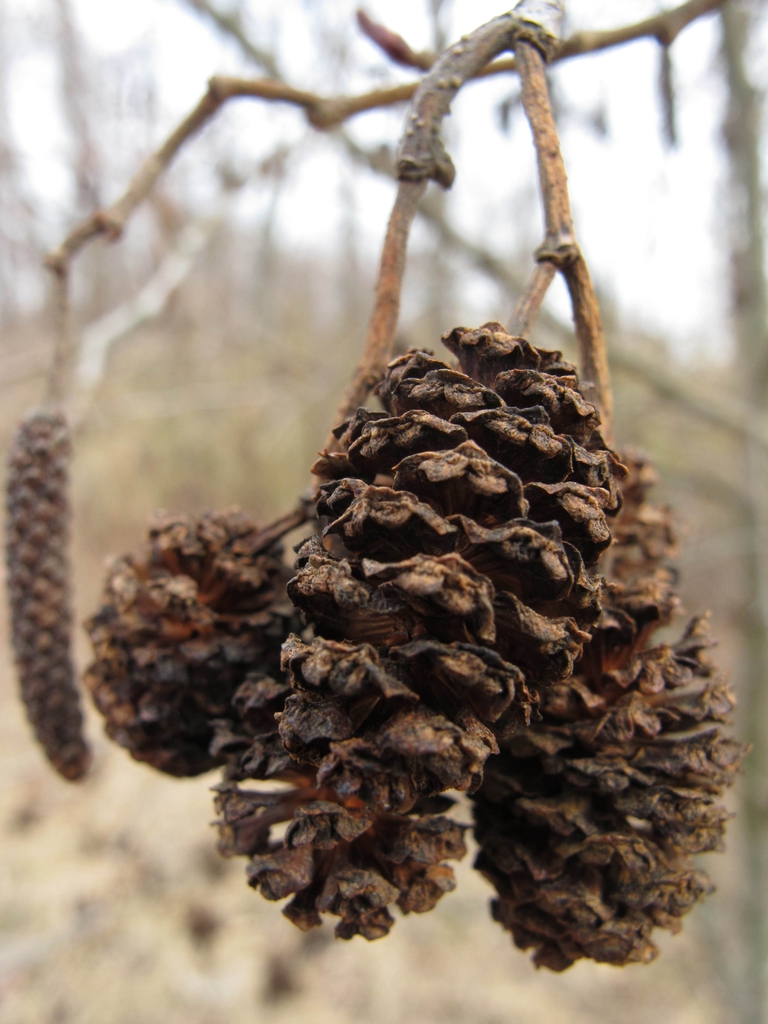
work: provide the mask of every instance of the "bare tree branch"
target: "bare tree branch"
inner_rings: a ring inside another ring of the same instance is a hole
[[[330,128],[356,113],[407,99],[413,93],[409,86],[396,90],[380,90],[354,97],[324,98],[271,79],[248,80],[215,75],[210,81],[208,90],[188,116],[178,125],[156,152],[150,155],[138,170],[121,197],[107,208],[96,211],[82,221],[68,234],[59,247],[48,254],[46,262],[50,269],[56,271],[65,266],[84,245],[102,233],[112,240],[119,236],[132,212],[147,196],[187,140],[199,131],[227,100],[236,97],[257,97],[269,101],[283,102],[306,109],[311,124],[319,128]]]
[[[67,390],[72,351],[70,298],[69,293],[69,267],[65,265],[57,269],[55,275],[55,307],[56,327],[53,357],[49,367],[45,402],[57,408],[61,405]]]
[[[662,110],[662,125],[664,142],[671,148],[677,147],[678,141],[677,118],[677,107],[674,83],[674,69],[669,46],[665,44],[660,46],[659,85],[659,92]]]
[[[415,212],[430,178],[450,188],[455,171],[440,136],[441,125],[460,87],[499,52],[515,47],[521,80],[523,105],[534,135],[547,234],[537,258],[562,271],[570,291],[586,395],[601,411],[605,436],[610,443],[612,430],[612,393],[599,308],[588,270],[575,241],[565,171],[549,97],[543,61],[557,46],[556,33],[563,15],[563,0],[523,0],[510,12],[488,22],[445,51],[418,88],[398,151],[397,172],[400,183],[382,254],[376,296],[365,348],[339,415],[345,420],[375,384],[391,355],[398,317],[408,235]],[[546,291],[545,274],[539,276],[534,291],[526,293],[525,300],[534,314],[533,295],[541,302]],[[334,440],[332,433],[328,443],[330,449]]]
[[[218,109],[224,99],[217,94],[216,88],[212,85],[194,109],[171,134],[157,151],[145,160],[121,197],[109,207],[96,211],[75,227],[56,250],[49,253],[46,261],[49,268],[60,275],[65,271],[72,257],[89,241],[100,234],[104,234],[113,239],[119,236],[130,214],[147,196],[160,176],[172,161],[185,141],[198,131]]]
[[[305,499],[300,499],[295,509],[273,521],[261,530],[253,544],[253,555],[265,550],[288,533],[307,522],[316,518],[316,507],[310,496]]]
[[[170,135],[157,151],[148,157],[119,199],[106,209],[96,211],[74,228],[59,246],[47,256],[47,265],[54,270],[66,263],[88,242],[103,233],[112,239],[118,237],[131,213],[144,199],[186,141],[202,128],[226,101],[234,97],[254,97],[269,101],[284,102],[304,109],[311,124],[318,129],[331,129],[358,113],[404,102],[413,97],[420,83],[415,82],[374,90],[351,97],[323,97],[311,92],[295,89],[276,78],[251,80],[220,76],[211,79],[208,90],[195,107]],[[671,40],[692,21],[721,5],[724,0],[692,0],[682,6],[632,26],[605,32],[579,33],[559,46],[556,59],[580,55],[648,36]],[[201,13],[211,18],[221,30],[231,35],[249,56],[263,66],[275,66],[271,55],[254,47],[245,34],[240,22],[218,12],[207,0],[183,0]],[[481,74],[493,74],[512,70],[515,63],[498,61],[484,69]]]
[[[740,437],[748,436],[768,452],[768,417],[762,417],[743,401],[720,393],[716,395],[691,383],[689,378],[636,353],[614,346],[610,351],[610,362],[613,367],[643,381],[660,397],[674,403],[701,421]],[[422,201],[418,211],[438,232],[443,243],[463,255],[481,271],[493,279],[519,303],[527,286],[523,277],[517,275],[507,262],[463,235],[449,222],[428,194]],[[394,178],[396,169],[390,155],[380,150],[371,152],[360,147],[344,133],[339,133],[340,139],[351,156],[377,173]],[[557,339],[559,344],[569,345],[573,342],[570,326],[545,309],[539,315],[539,323]],[[658,339],[648,338],[648,345],[653,348]]]
[[[354,412],[383,374],[391,357],[399,313],[408,237],[412,223],[420,202],[426,190],[427,181],[417,182],[400,181],[396,199],[389,222],[382,252],[374,306],[370,319],[364,351],[338,413],[334,426],[347,418]],[[335,439],[331,433],[326,446],[330,451]]]
[[[571,298],[576,336],[579,348],[582,383],[585,395],[600,410],[605,439],[610,443],[612,436],[612,414],[613,404],[607,356],[599,306],[586,262],[576,242],[567,185],[567,178],[553,115],[546,77],[544,59],[538,47],[524,39],[519,39],[515,51],[521,82],[522,104],[531,127],[536,149],[546,229],[545,241],[536,254],[538,262],[547,262],[563,273]],[[540,287],[535,295],[543,300],[545,289]]]
[[[74,169],[78,195],[79,207],[87,209],[99,205],[100,163],[98,152],[84,104],[87,88],[85,78],[81,40],[76,29],[70,0],[55,0],[57,23],[57,39],[62,80],[62,93],[64,111],[71,130],[75,146]]]
[[[410,83],[350,97],[325,97],[293,87],[274,78],[251,80],[219,76],[211,79],[207,92],[155,153],[145,160],[121,197],[105,209],[97,210],[73,228],[57,249],[47,255],[47,266],[56,273],[59,309],[68,309],[67,291],[70,262],[80,249],[99,235],[117,239],[131,214],[144,200],[187,140],[202,128],[228,99],[238,96],[256,97],[273,102],[284,102],[304,109],[311,124],[318,129],[329,129],[360,112],[398,103],[413,96],[420,83]],[[483,45],[475,45],[467,57],[463,41],[449,49],[450,78],[421,83],[422,91],[431,107],[426,113],[431,124],[444,115],[456,90],[468,78],[512,69],[512,62],[487,63],[514,39],[508,33],[515,18],[503,16],[491,23],[499,28],[486,35]],[[719,6],[722,0],[692,0],[680,7],[634,25],[604,33],[580,34],[558,47],[553,38],[534,32],[534,41],[560,59],[651,35],[668,45],[689,22]],[[184,0],[234,38],[249,57],[274,72],[278,70],[273,57],[250,42],[238,16],[224,15],[206,0]],[[70,337],[62,332],[57,345],[57,360],[51,375],[51,393],[63,395],[64,364],[69,357]],[[414,150],[407,136],[400,168],[404,177],[421,175],[421,170],[410,167]],[[436,163],[437,178],[449,185],[453,168],[446,153],[447,164]],[[589,324],[590,309],[576,301],[577,320]],[[572,275],[571,292],[578,298],[583,281]],[[68,317],[60,316],[61,331],[67,330]],[[425,119],[416,112],[416,121]]]
[[[551,59],[552,63],[622,45],[644,38],[654,38],[663,46],[670,46],[681,32],[692,22],[722,7],[725,0],[690,0],[678,7],[665,11],[639,22],[613,29],[597,31],[579,31],[559,43]],[[478,75],[483,76],[516,70],[514,58],[504,58],[493,62]],[[435,62],[437,55],[420,53],[418,57],[429,67]],[[383,26],[379,27],[385,32],[390,32]],[[404,40],[404,45],[412,52],[410,47]]]
[[[247,57],[264,70],[271,77],[278,80],[282,78],[277,62],[271,52],[256,45],[250,37],[238,12],[225,13],[206,0],[182,0],[182,2],[210,21],[221,31],[234,39]]]
[[[93,389],[102,378],[108,353],[113,344],[122,337],[156,316],[165,308],[170,298],[190,272],[196,260],[226,215],[227,202],[219,202],[206,216],[198,217],[184,227],[172,249],[167,253],[153,275],[136,294],[88,325],[81,333],[77,371],[77,384],[86,389]]]
[[[512,11],[486,23],[446,50],[422,80],[414,97],[407,127],[398,147],[397,164],[399,179],[415,181],[433,179],[445,188],[451,188],[455,175],[455,169],[440,137],[442,123],[456,94],[467,81],[476,76],[497,54],[513,48],[521,24]]]
[[[513,336],[522,337],[527,337],[537,320],[543,302],[549,287],[556,273],[556,268],[551,261],[547,260],[536,263],[535,267],[516,304],[510,319],[509,330]]]
[[[453,166],[440,138],[440,127],[454,97],[463,84],[498,53],[513,46],[517,37],[533,38],[540,45],[549,48],[552,42],[548,27],[526,17],[530,0],[521,0],[515,11],[494,19],[476,30],[459,43],[447,49],[421,83],[414,99],[406,128],[398,148],[398,189],[383,248],[377,281],[376,296],[363,352],[339,413],[339,419],[346,419],[364,399],[383,373],[392,354],[398,319],[408,237],[413,220],[430,178],[449,188],[454,176]],[[559,11],[560,0],[543,0]],[[335,439],[331,432],[326,446],[331,450]]]
[[[554,59],[560,60],[621,45],[643,38],[655,38],[661,45],[670,46],[681,32],[693,21],[722,7],[726,0],[690,0],[678,7],[657,14],[637,23],[614,29],[599,31],[582,31],[575,33],[561,43]]]
[[[545,59],[557,50],[556,32],[563,13],[562,0],[532,3],[523,0],[512,11],[489,22],[446,50],[423,80],[414,99],[406,130],[398,148],[397,170],[400,181],[424,181],[430,178],[449,188],[456,172],[440,137],[440,128],[458,90],[498,53],[514,47],[520,77],[523,107],[531,127],[536,151],[547,235],[537,254],[538,262],[548,262],[563,273],[571,296],[585,395],[600,410],[606,439],[610,441],[612,430],[612,393],[599,307],[586,263],[576,243],[567,186],[567,179],[551,106],[545,71]],[[529,318],[534,316],[533,300],[543,301],[545,275],[537,276],[534,289],[525,294]]]

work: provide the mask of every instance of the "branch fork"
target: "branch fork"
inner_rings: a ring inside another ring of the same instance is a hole
[[[439,138],[439,126],[455,94],[468,78],[517,71],[517,57],[493,60],[504,49],[515,49],[516,41],[531,43],[538,54],[548,61],[565,59],[651,37],[668,47],[689,23],[721,7],[726,0],[692,0],[640,22],[604,31],[577,33],[562,41],[558,39],[563,7],[561,0],[523,0],[516,8],[454,44],[436,63],[433,54],[415,52],[396,34],[366,18],[359,19],[363,31],[392,58],[431,71],[421,82],[408,82],[353,96],[326,97],[295,88],[281,80],[274,58],[247,39],[238,18],[223,15],[206,0],[186,0],[196,10],[212,19],[218,27],[235,38],[248,57],[264,68],[273,77],[253,79],[214,76],[199,102],[139,169],[122,196],[108,208],[95,211],[75,226],[45,261],[56,277],[57,289],[66,288],[69,266],[78,252],[97,237],[119,238],[129,217],[144,200],[187,140],[199,131],[227,100],[239,96],[286,103],[303,109],[309,122],[319,130],[329,130],[358,113],[401,103],[416,96],[416,103],[400,147],[400,180],[420,182],[431,176],[448,188],[456,172]],[[576,266],[581,258],[572,248],[569,236],[549,236],[537,255],[538,265],[514,315],[521,335],[530,329],[556,267]],[[370,381],[379,364],[367,357],[366,380]],[[431,135],[435,137],[424,153],[417,152],[417,143]],[[65,338],[58,343],[66,349]]]
[[[556,270],[563,273],[570,292],[575,330],[580,352],[584,395],[600,410],[606,440],[611,438],[612,399],[605,343],[598,304],[587,266],[576,242],[567,187],[567,178],[554,120],[545,73],[545,62],[557,55],[564,0],[523,0],[511,11],[492,20],[447,49],[424,78],[417,90],[397,154],[398,191],[382,253],[374,310],[371,317],[364,352],[339,413],[339,421],[349,417],[383,372],[393,352],[409,229],[419,200],[429,178],[449,189],[456,171],[440,137],[441,125],[459,88],[502,52],[512,48],[521,81],[522,103],[533,133],[546,226],[545,241],[536,254],[537,266],[513,316],[513,325],[521,334],[530,331]],[[329,451],[336,439],[329,437]]]

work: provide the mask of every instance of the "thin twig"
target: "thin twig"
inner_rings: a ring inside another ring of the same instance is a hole
[[[514,11],[492,20],[446,50],[419,86],[398,151],[398,177],[400,181],[383,248],[377,283],[376,297],[363,353],[339,413],[340,421],[349,417],[382,375],[392,354],[398,319],[408,237],[413,219],[430,178],[449,188],[456,172],[440,138],[440,128],[454,98],[461,86],[498,53],[513,46],[519,37],[530,38],[548,51],[555,37],[546,12],[553,11],[552,25],[559,23],[560,11],[558,0],[522,0]],[[544,24],[529,17],[528,9],[532,6],[540,13],[545,11]],[[335,438],[332,432],[327,440],[327,450],[333,450]]]
[[[209,19],[218,29],[233,37],[249,59],[265,70],[273,79],[281,79],[279,67],[272,53],[256,45],[247,33],[239,13],[235,10],[227,14],[205,0],[182,0],[190,7],[198,13]]]
[[[220,97],[212,84],[206,93],[193,110],[176,128],[157,151],[147,158],[129,184],[124,194],[114,203],[105,209],[96,211],[73,229],[57,249],[48,254],[46,264],[58,275],[67,267],[72,258],[85,244],[98,235],[105,234],[111,238],[118,238],[131,213],[147,196],[160,176],[172,161],[183,144],[204,125],[218,109],[225,97]]]
[[[522,39],[517,45],[516,53],[521,81],[521,101],[531,128],[537,156],[538,171],[545,221],[545,240],[538,253],[538,260],[550,260],[555,267],[561,266],[575,258],[578,252],[576,244],[567,186],[567,178],[552,110],[543,58],[537,48]]]
[[[381,377],[392,355],[397,325],[408,238],[413,220],[426,188],[426,181],[414,182],[401,181],[399,185],[396,199],[390,218],[382,251],[374,307],[370,318],[364,351],[338,413],[336,423],[345,420],[354,412]],[[335,439],[331,434],[327,442],[328,451],[332,450]]]
[[[397,323],[408,233],[427,180],[433,179],[448,189],[456,172],[440,137],[441,124],[460,88],[500,53],[514,47],[521,77],[523,104],[534,134],[546,221],[546,239],[539,258],[563,271],[570,289],[586,394],[600,409],[607,441],[611,435],[611,395],[605,347],[597,302],[586,265],[575,243],[567,189],[567,179],[554,123],[543,62],[556,51],[563,8],[561,0],[521,0],[514,10],[488,22],[446,50],[420,84],[398,150],[397,170],[400,184],[382,255],[376,299],[363,354],[341,409],[340,418],[348,417],[377,381],[392,350]],[[545,273],[537,278],[535,296],[541,304]],[[423,186],[420,193],[405,191],[407,183]],[[335,442],[332,434],[328,442],[329,451]]]
[[[375,90],[351,97],[323,97],[314,93],[295,89],[276,79],[242,79],[219,76],[212,79],[208,90],[193,110],[177,127],[159,149],[148,158],[132,180],[123,196],[105,210],[96,211],[77,225],[47,258],[48,267],[54,269],[68,261],[87,243],[101,234],[118,237],[128,217],[147,195],[157,179],[169,165],[182,145],[208,121],[225,101],[235,97],[255,97],[270,101],[285,102],[304,109],[314,127],[325,130],[333,128],[356,114],[404,102],[413,97],[421,83],[413,82]],[[560,44],[554,60],[582,55],[650,36],[670,43],[691,22],[721,6],[724,0],[692,0],[680,7],[633,25],[600,32],[580,32]],[[240,27],[236,30],[228,17],[222,16],[205,0],[185,0],[197,10],[210,16],[221,30],[230,34],[250,57],[263,65],[269,56],[249,42]],[[496,62],[481,70],[477,77],[514,70],[514,60]]]
[[[586,263],[576,243],[567,186],[567,179],[552,111],[545,71],[544,57],[534,44],[522,39],[516,45],[516,56],[521,82],[522,104],[532,129],[537,155],[546,229],[546,239],[536,255],[539,261],[546,261],[562,272],[570,292],[576,336],[579,349],[583,391],[600,411],[605,438],[610,442],[612,431],[612,395],[606,349],[598,302]]]
[[[310,497],[300,500],[295,509],[270,523],[259,532],[258,539],[254,542],[253,555],[263,552],[286,534],[311,520],[316,518],[316,507]]]
[[[46,405],[59,406],[62,402],[66,391],[71,351],[71,313],[69,289],[69,268],[64,266],[56,269],[54,296],[56,325],[54,350],[49,369],[46,392]]]
[[[352,97],[323,97],[311,92],[296,89],[274,78],[252,80],[219,76],[212,78],[207,91],[195,107],[168,137],[158,150],[145,160],[121,197],[109,207],[95,211],[76,226],[46,259],[47,266],[56,274],[59,295],[66,293],[68,282],[68,268],[74,256],[87,244],[101,234],[113,239],[119,237],[129,217],[147,196],[187,140],[202,128],[226,101],[235,97],[256,97],[269,101],[284,102],[304,109],[311,124],[321,130],[333,128],[357,113],[400,103],[412,97],[420,86],[417,82],[376,90]],[[556,60],[591,52],[651,35],[667,45],[693,20],[721,6],[723,0],[691,0],[680,7],[634,25],[604,32],[580,33],[561,44],[554,55]],[[211,18],[220,29],[233,36],[248,56],[274,73],[278,69],[272,57],[249,41],[239,20],[224,15],[205,0],[187,0],[195,9]],[[473,67],[458,68],[469,77],[506,72],[514,68],[513,60],[487,64],[503,45],[494,52],[488,48],[485,61],[472,61]],[[456,89],[450,79],[442,81],[444,114]],[[453,174],[449,158],[447,165],[442,166],[440,178],[447,184]],[[62,335],[57,344],[57,351],[65,353],[69,346],[69,337]],[[63,371],[56,366],[51,374],[61,380],[52,387],[63,388]],[[463,41],[452,48],[454,62],[461,56]],[[430,119],[433,123],[437,112],[433,109]],[[68,317],[61,317],[61,323],[67,325]]]
[[[210,81],[207,91],[190,114],[178,125],[156,152],[145,160],[121,197],[109,207],[94,212],[77,225],[56,249],[49,253],[46,260],[47,265],[53,272],[68,264],[76,253],[92,239],[104,233],[112,240],[119,237],[131,213],[147,196],[160,176],[168,167],[186,141],[200,130],[227,100],[237,97],[255,97],[274,102],[284,102],[305,109],[311,124],[320,129],[331,128],[356,113],[409,99],[414,90],[409,86],[379,90],[353,97],[324,98],[310,92],[299,90],[274,79],[244,79],[215,75]]]
[[[600,411],[602,424],[601,429],[607,443],[612,441],[613,401],[605,339],[598,301],[587,265],[580,253],[576,259],[563,268],[563,272],[570,294],[575,330],[580,356],[581,384],[583,393]]]
[[[455,96],[468,79],[472,78],[498,54],[514,46],[519,24],[513,13],[509,12],[485,24],[446,50],[420,84],[414,98],[406,130],[398,148],[397,165],[399,179],[415,181],[433,179],[446,188],[450,188],[455,176],[455,169],[440,137],[440,128]]]
[[[677,119],[677,108],[674,84],[674,70],[669,46],[664,44],[660,46],[659,87],[659,92],[662,109],[662,125],[664,142],[672,149],[678,145]]]
[[[587,30],[577,32],[559,43],[550,61],[552,63],[630,43],[643,38],[655,38],[661,45],[670,46],[681,32],[692,22],[723,7],[725,0],[690,0],[676,8],[662,12],[639,22],[613,29],[594,31]],[[478,78],[516,70],[514,58],[503,58],[490,64],[479,73]],[[422,53],[415,55],[420,59],[419,67],[423,66],[421,60],[428,67],[432,66],[437,58],[436,54]],[[384,26],[380,26],[384,32],[390,32]],[[405,46],[413,53],[406,41]]]
[[[344,399],[336,423],[349,417],[381,377],[392,354],[398,319],[408,237],[413,219],[431,177],[448,188],[455,174],[452,162],[440,139],[440,127],[459,88],[498,53],[512,46],[522,24],[512,13],[497,18],[474,31],[470,36],[446,50],[419,86],[398,151],[398,177],[400,181],[381,256],[374,308],[371,315],[364,350]],[[331,432],[326,445],[328,451],[333,450],[336,440]],[[524,0],[520,8],[530,1]]]
[[[625,44],[641,38],[655,38],[663,45],[670,46],[681,32],[693,21],[722,7],[726,0],[690,0],[676,8],[662,12],[637,23],[614,29],[599,31],[582,31],[575,33],[560,44],[554,59],[560,60]]]
[[[739,437],[747,436],[768,452],[768,419],[746,403],[721,391],[715,394],[690,383],[689,379],[668,366],[615,345],[611,351],[611,364],[615,369],[643,382],[659,397],[674,404],[701,422]],[[478,270],[486,274],[519,303],[528,285],[515,272],[509,263],[460,233],[445,217],[444,213],[427,195],[417,211],[437,230],[442,242],[470,260]],[[370,152],[361,148],[347,134],[341,133],[340,137],[351,156],[375,171],[391,178],[395,176],[394,164],[379,150]],[[552,313],[543,309],[538,322],[564,346],[573,341],[571,328]],[[643,336],[643,349],[658,348],[662,343],[661,339]]]
[[[510,334],[517,337],[527,337],[539,316],[540,308],[556,272],[554,264],[548,260],[537,263],[529,279],[516,304],[510,319],[509,328]]]

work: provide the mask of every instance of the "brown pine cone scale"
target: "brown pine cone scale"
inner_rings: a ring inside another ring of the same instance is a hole
[[[220,816],[220,851],[226,856],[249,855],[248,880],[269,901],[293,897],[283,913],[303,931],[320,925],[322,912],[341,918],[335,929],[337,936],[348,940],[358,933],[370,941],[385,936],[395,922],[388,908],[396,904],[403,913],[422,913],[432,909],[441,896],[455,888],[454,872],[442,861],[465,856],[464,827],[443,816],[373,813],[357,798],[341,799],[335,789],[324,787],[311,775],[294,779],[295,789],[273,793],[240,789],[226,783],[219,788],[216,803]],[[270,828],[281,822],[289,822],[282,842],[269,841]]]
[[[283,607],[285,576],[280,545],[261,533],[256,523],[237,509],[198,517],[159,514],[152,522],[144,555],[117,560],[110,567],[103,608],[87,624],[96,658],[86,673],[86,682],[105,721],[108,734],[135,758],[173,776],[196,775],[228,762],[234,750],[249,750],[254,744],[254,735],[240,736],[233,723],[244,720],[265,734],[258,756],[283,762],[289,759],[276,740],[274,713],[282,707],[288,689],[279,677],[280,643],[294,622],[289,607]]]
[[[746,749],[723,729],[735,702],[728,686],[710,662],[706,619],[693,619],[677,643],[648,645],[654,629],[669,623],[678,604],[670,561],[675,544],[669,511],[649,503],[645,495],[655,479],[648,466],[635,456],[625,459],[631,468],[608,556],[609,581],[603,613],[570,676],[544,690],[540,721],[502,741],[503,751],[487,762],[483,786],[473,795],[479,853],[475,865],[498,890],[492,913],[522,949],[533,949],[536,964],[560,971],[582,956],[614,964],[650,961],[658,953],[650,935],[655,925],[677,932],[682,917],[713,888],[705,874],[694,867],[690,856],[721,848],[727,813],[716,801],[738,771]]]

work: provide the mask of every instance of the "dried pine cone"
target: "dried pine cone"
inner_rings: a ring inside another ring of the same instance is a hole
[[[289,595],[314,630],[314,638],[289,637],[282,651],[292,691],[277,719],[289,765],[262,757],[261,742],[235,756],[218,798],[224,852],[251,855],[250,880],[271,900],[295,894],[285,913],[302,928],[319,924],[321,911],[341,915],[337,935],[377,938],[392,927],[387,905],[397,902],[402,910],[427,910],[454,884],[451,870],[440,861],[463,856],[462,826],[436,813],[450,802],[438,795],[447,789],[477,790],[488,757],[533,719],[542,690],[570,676],[600,612],[600,581],[587,571],[611,540],[604,516],[620,506],[614,476],[624,472],[597,434],[598,415],[580,395],[574,369],[555,353],[541,352],[492,323],[477,331],[455,330],[443,340],[459,358],[462,373],[423,352],[410,352],[392,363],[378,392],[388,412],[361,411],[337,431],[340,451],[321,456],[313,471],[323,479],[317,513],[326,519],[326,547],[315,537],[301,546]],[[292,782],[294,789],[269,794],[236,787],[237,780],[269,777]],[[289,821],[283,841],[269,839],[271,825]]]
[[[151,524],[147,549],[141,557],[124,557],[110,567],[103,608],[87,623],[96,657],[85,676],[98,710],[105,716],[107,733],[135,757],[170,775],[195,776],[227,761],[232,744],[242,743],[232,736],[233,723],[237,720],[236,695],[269,674],[279,675],[280,645],[295,619],[284,593],[286,575],[280,545],[239,509],[197,517],[158,515]],[[283,702],[278,699],[265,721],[264,730],[277,736],[273,715]]]
[[[455,887],[453,871],[443,860],[463,858],[466,850],[462,836],[467,827],[432,812],[446,810],[453,802],[443,797],[415,802],[405,815],[369,806],[355,794],[341,793],[320,779],[311,764],[298,764],[281,743],[275,720],[290,698],[291,686],[268,676],[249,677],[234,696],[237,723],[219,723],[214,746],[228,758],[228,767],[216,798],[222,856],[249,856],[248,879],[270,901],[294,896],[282,912],[303,931],[321,924],[321,912],[339,916],[335,935],[348,940],[358,933],[371,941],[387,934],[395,922],[388,907],[396,903],[403,913],[430,911],[442,895]],[[371,652],[349,650],[350,646],[317,640],[309,646],[294,635],[285,645],[284,664],[294,679],[319,682],[332,672],[332,686],[341,693],[371,695],[376,684],[398,686],[368,660]],[[274,792],[240,787],[236,783],[253,779],[285,782],[292,786]],[[282,840],[272,839],[271,828],[287,823]]]
[[[600,581],[588,571],[611,541],[605,517],[619,509],[615,476],[625,472],[599,438],[597,412],[580,394],[574,368],[557,353],[544,352],[506,334],[498,323],[472,331],[460,327],[443,338],[462,366],[458,371],[425,352],[412,351],[392,362],[378,391],[387,413],[362,409],[337,431],[340,452],[323,454],[313,470],[328,481],[321,485],[317,514],[326,519],[326,549],[314,538],[299,551],[298,573],[287,589],[317,635],[309,646],[291,638],[284,649],[294,691],[279,721],[283,744],[299,762],[317,767],[319,783],[385,812],[408,812],[418,800],[451,789],[473,792],[480,784],[486,759],[533,717],[542,691],[570,676],[600,612]]]
[[[37,738],[54,767],[65,778],[74,781],[84,776],[90,764],[90,753],[82,733],[83,724],[71,653],[71,613],[67,553],[69,509],[67,494],[68,463],[71,451],[69,428],[61,411],[41,410],[29,414],[19,426],[10,451],[7,488],[8,525],[7,530],[8,585],[12,624],[12,642],[20,678],[21,695]]]
[[[248,880],[269,901],[294,896],[282,912],[303,931],[321,925],[321,912],[341,917],[335,931],[338,938],[349,939],[358,934],[371,941],[385,936],[395,922],[388,908],[395,903],[404,914],[431,910],[443,894],[455,888],[454,874],[444,859],[460,859],[466,852],[463,836],[466,827],[442,815],[426,812],[446,809],[452,802],[444,798],[438,803],[414,807],[409,815],[373,811],[360,800],[341,798],[334,789],[320,785],[314,772],[295,768],[270,776],[293,783],[293,788],[274,791],[243,789],[228,781],[220,786],[215,805],[220,814],[220,851],[224,856],[245,855],[249,857]],[[270,828],[288,822],[282,840],[270,839]]]
[[[704,619],[693,619],[677,643],[650,645],[654,629],[668,624],[678,604],[669,557],[675,548],[669,512],[645,500],[654,473],[640,460],[632,457],[608,566],[611,580],[603,613],[572,677],[549,688],[543,695],[541,721],[503,745],[507,748],[488,763],[484,782],[474,797],[479,854],[475,865],[497,888],[491,911],[522,949],[534,948],[535,963],[560,971],[582,956],[614,964],[649,961],[658,953],[650,934],[655,925],[677,932],[681,919],[711,888],[707,875],[693,867],[691,855],[721,848],[726,812],[715,800],[732,781],[746,750],[721,728],[735,703],[726,682],[705,656],[709,643]]]

